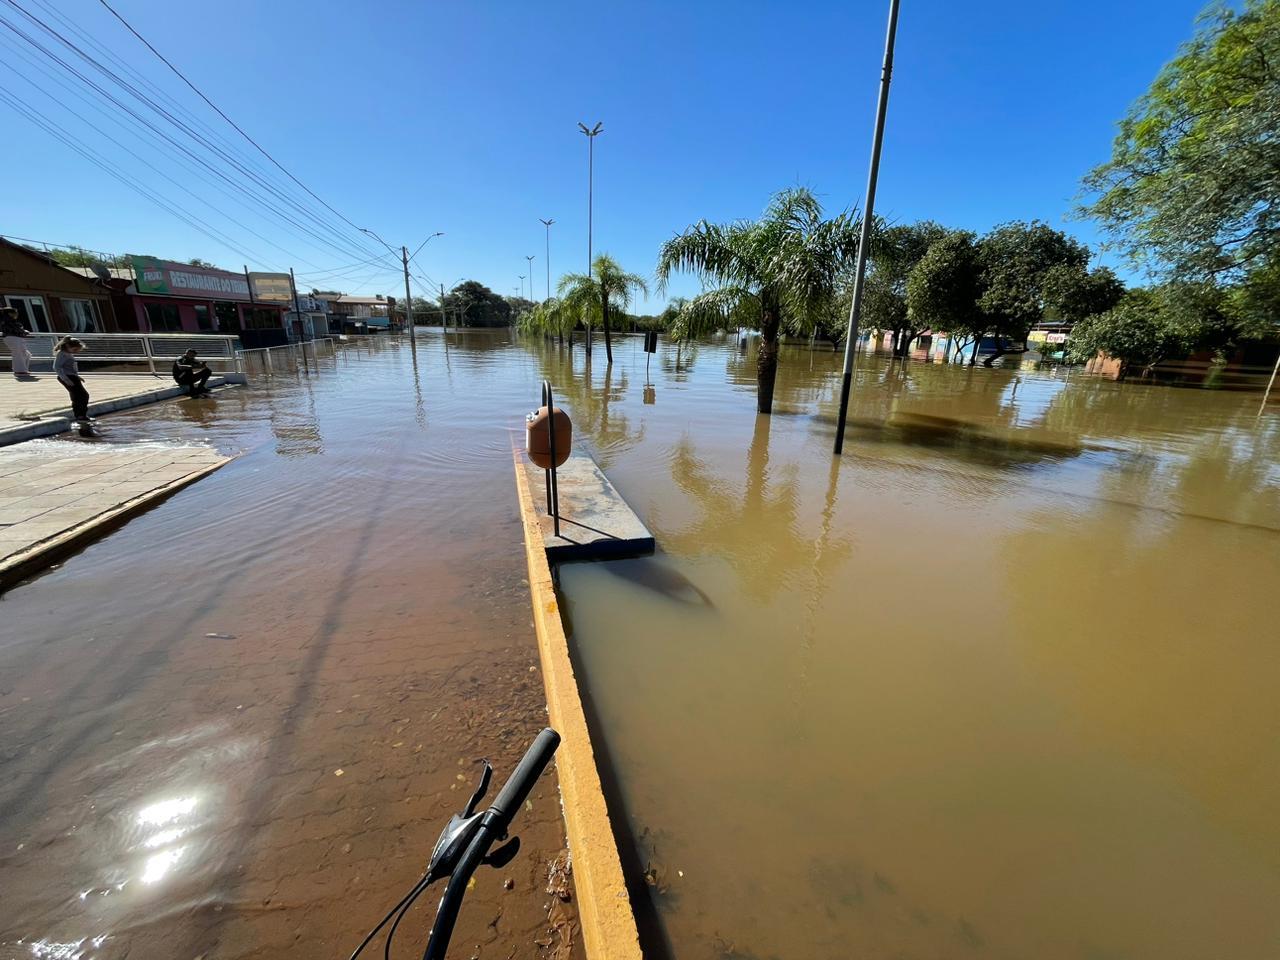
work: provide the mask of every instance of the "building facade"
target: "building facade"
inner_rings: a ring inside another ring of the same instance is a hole
[[[287,302],[257,300],[246,274],[135,256],[132,265],[135,280],[128,291],[133,301],[135,322],[139,331],[155,333],[176,332],[237,334],[246,347],[271,346],[284,342],[287,336],[284,318]]]
[[[88,276],[66,269],[45,254],[0,238],[0,304],[17,310],[21,322],[34,333],[74,333],[115,332],[119,329],[108,286],[95,276]]]

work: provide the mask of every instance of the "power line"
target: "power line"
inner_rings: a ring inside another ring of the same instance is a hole
[[[263,258],[238,247],[233,240],[220,232],[216,228],[152,191],[148,190],[119,171],[89,148],[78,143],[71,135],[61,131],[58,125],[41,117],[29,109],[5,90],[0,87],[0,98],[6,102],[15,110],[75,151],[90,162],[166,211],[182,220],[192,227],[249,261],[262,262]]]
[[[221,210],[212,203],[197,194],[188,187],[156,166],[121,142],[90,120],[69,107],[56,97],[42,90],[49,99],[80,120],[103,137],[118,146],[147,167],[196,200],[204,204],[220,214],[236,226],[293,259],[309,262],[277,244],[265,236]],[[277,260],[276,267],[281,266]]]
[[[141,42],[209,106],[276,167],[317,201],[357,231],[362,229],[317,195],[281,164],[228,116],[148,41],[105,0],[100,0],[101,4]]]
[[[231,178],[204,158],[173,138],[94,81],[5,18],[0,17],[0,23],[60,65],[117,108],[151,131],[157,136],[230,185],[243,193],[256,203],[270,210],[282,219],[291,224],[308,236],[314,236],[315,241],[324,243],[345,256],[350,256],[350,250],[341,247],[324,237],[315,234],[308,228],[265,199]]]
[[[191,139],[220,158],[240,174],[253,181],[281,201],[291,206],[301,215],[308,218],[347,247],[347,256],[354,249],[367,257],[369,250],[352,243],[341,231],[258,175],[217,144],[202,136],[189,125],[51,26],[13,0],[5,0],[8,4],[99,72],[146,105]],[[8,21],[4,24],[79,78],[135,117],[155,129],[151,124],[60,57]],[[240,190],[245,188],[161,131],[164,138]],[[252,197],[301,229],[308,229],[259,197]],[[337,243],[327,239],[330,246],[337,248]]]

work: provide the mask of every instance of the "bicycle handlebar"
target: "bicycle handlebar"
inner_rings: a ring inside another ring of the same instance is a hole
[[[512,821],[531,791],[533,786],[552,758],[560,742],[560,735],[549,727],[540,732],[483,816],[477,832],[451,875],[436,916],[422,960],[443,960],[467,886],[476,868],[481,864],[495,840],[505,836]]]
[[[561,739],[558,733],[549,727],[540,732],[495,798],[489,810],[501,818],[499,836],[504,833],[530,792],[533,786],[556,752]]]

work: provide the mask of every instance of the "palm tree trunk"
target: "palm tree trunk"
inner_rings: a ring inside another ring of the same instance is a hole
[[[779,338],[779,317],[775,309],[770,306],[765,306],[762,311],[761,341],[757,359],[758,403],[758,412],[767,415],[771,414],[778,362]]]
[[[607,360],[607,364],[612,364],[612,357],[609,314],[609,306],[608,293],[602,287],[601,292],[602,320],[604,332]]]

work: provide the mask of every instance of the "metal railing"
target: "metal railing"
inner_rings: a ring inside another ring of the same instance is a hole
[[[212,368],[222,366],[222,372],[243,373],[238,344],[238,337],[214,334],[182,334],[126,333],[122,334],[80,333],[71,335],[85,344],[85,349],[77,355],[80,362],[147,364],[149,374],[156,375],[161,371],[156,364],[170,364],[191,348]],[[36,333],[25,339],[34,361],[51,360],[57,343],[65,334]]]
[[[304,340],[276,346],[239,351],[239,359],[242,370],[250,366],[254,367],[253,373],[262,373],[268,376],[274,376],[278,367],[282,371],[287,367],[292,370],[297,370],[299,360],[309,369],[312,362],[318,359],[317,345],[324,344],[330,357],[336,357],[335,339],[331,337],[321,337],[309,341]],[[308,345],[311,355],[308,359]]]

